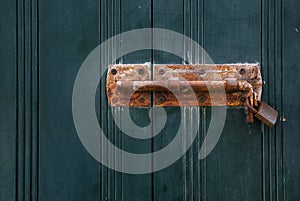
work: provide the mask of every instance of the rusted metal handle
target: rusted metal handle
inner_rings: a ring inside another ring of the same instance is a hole
[[[257,110],[250,104],[249,97],[246,101],[246,104],[247,106],[251,111],[252,112],[255,114],[257,113]]]
[[[254,115],[253,113],[255,113],[256,115],[257,111],[253,106],[252,107],[250,100],[251,102],[251,98],[249,96],[246,100],[247,112],[247,122],[250,123],[254,123]],[[253,102],[252,103],[253,105]]]

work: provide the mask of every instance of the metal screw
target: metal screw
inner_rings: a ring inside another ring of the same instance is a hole
[[[116,69],[112,69],[111,72],[113,75],[117,74],[117,70]]]
[[[204,102],[206,101],[206,96],[203,94],[201,94],[198,98],[199,102],[203,103]]]
[[[145,101],[145,98],[144,97],[140,97],[139,101],[142,103],[146,102]]]
[[[165,102],[166,100],[166,98],[162,95],[160,95],[157,100],[159,104],[161,104]]]
[[[142,75],[143,73],[144,75],[144,69],[142,68],[140,68],[137,70],[138,74]]]
[[[165,73],[165,70],[161,68],[161,69],[158,70],[158,72],[161,76],[162,75]]]
[[[242,75],[246,73],[246,70],[243,68],[242,67],[239,71],[240,74]]]

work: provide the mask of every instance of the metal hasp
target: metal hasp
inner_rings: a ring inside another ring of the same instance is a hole
[[[247,122],[253,122],[253,111],[247,105],[247,101],[249,100],[248,104],[253,107],[258,106],[261,100],[262,86],[262,79],[259,64],[191,64],[187,65],[179,64],[154,64],[146,63],[144,64],[118,64],[109,66],[106,81],[106,90],[109,104],[112,106],[129,106],[138,107],[163,106],[225,106],[234,107],[239,106],[248,107]]]

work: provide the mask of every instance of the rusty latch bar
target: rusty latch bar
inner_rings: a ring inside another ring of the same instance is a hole
[[[221,106],[246,106],[246,99],[251,96],[251,104],[256,105],[261,98],[262,86],[262,81],[259,64],[215,64],[179,65],[153,64],[153,79],[150,79],[150,64],[145,64],[120,64],[110,66],[108,71],[106,87],[108,100],[111,106],[133,106],[148,107],[151,105],[150,96],[153,92],[153,105],[156,106]],[[215,93],[214,97],[221,96],[212,104],[210,97],[211,93]],[[181,97],[180,104],[173,93],[182,93]],[[197,99],[196,103],[190,98],[194,95]],[[219,92],[223,90],[226,92],[226,97]],[[192,89],[192,92],[188,92],[187,89]]]
[[[152,69],[153,71],[151,76],[151,66],[148,62],[144,64],[122,64],[109,66],[106,83],[106,88],[108,100],[111,106],[136,106],[140,107],[159,106],[228,106],[232,107],[239,106],[247,107],[247,122],[254,122],[253,116],[259,119],[271,128],[276,122],[278,114],[272,107],[261,101],[262,85],[262,80],[259,64],[193,64],[195,65],[154,64]],[[151,104],[151,94],[153,101]],[[258,106],[258,110],[254,109]]]

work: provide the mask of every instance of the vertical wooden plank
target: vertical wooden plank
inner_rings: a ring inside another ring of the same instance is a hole
[[[263,99],[276,108],[280,117],[283,112],[282,103],[283,105],[282,95],[283,91],[282,84],[282,68],[283,70],[282,55],[282,1],[262,1],[262,50],[261,54],[262,66],[262,71],[264,78],[265,85],[264,86],[264,90]],[[279,120],[275,127],[271,129],[266,127],[262,129],[263,133],[262,137],[263,143],[263,200],[280,200],[284,199],[283,188],[283,173],[282,155],[283,145],[282,147],[283,139],[283,123]]]
[[[20,18],[23,27],[18,32],[20,37],[24,39],[18,50],[21,52],[20,57],[24,57],[23,64],[18,66],[18,76],[20,85],[17,88],[23,88],[22,93],[18,94],[20,102],[18,106],[22,105],[19,109],[19,116],[22,116],[23,120],[22,125],[19,129],[19,136],[21,140],[19,143],[19,151],[23,153],[18,156],[23,159],[23,165],[18,167],[23,171],[22,179],[24,183],[23,186],[23,190],[18,189],[24,194],[20,194],[19,200],[38,200],[38,169],[37,165],[38,161],[38,89],[38,48],[37,12],[37,2],[33,0],[25,0],[23,4],[19,4],[23,14]]]
[[[224,129],[221,137],[217,145],[206,159],[206,190],[204,200],[262,200],[262,181],[257,179],[261,177],[262,173],[261,164],[261,135],[258,124],[247,126],[244,108],[233,108],[228,110]],[[221,1],[204,1],[204,48],[216,63],[257,62],[260,58],[260,1],[247,1],[235,0],[230,2]],[[210,110],[206,112],[207,118],[207,129],[209,124]]]
[[[100,37],[100,41],[103,42],[108,39],[120,33],[121,27],[121,0],[114,0],[112,1],[101,1],[100,4],[99,17]],[[99,92],[100,100],[100,104],[96,108],[100,114],[100,123],[109,140],[116,146],[121,148],[122,141],[121,140],[121,135],[120,131],[114,122],[112,114],[118,112],[116,108],[110,108],[106,96],[105,77],[105,73],[101,80],[101,84]],[[122,200],[122,173],[117,172],[99,164],[100,184],[100,194],[101,200]],[[110,61],[114,58],[118,50],[116,44],[113,44],[113,46],[107,48],[104,58]],[[115,153],[112,153],[110,160],[115,160]],[[106,153],[102,153],[102,157],[105,157]]]
[[[40,156],[39,163],[40,167],[39,182],[40,186],[39,195],[39,200],[99,200],[99,169],[98,162],[91,157],[82,145],[76,133],[74,126],[72,115],[72,93],[74,81],[79,68],[86,57],[93,49],[99,45],[99,6],[98,1],[39,1],[40,37],[40,142]]]
[[[109,1],[99,1],[100,5],[99,14],[100,18],[99,19],[100,34],[99,38],[101,43],[108,39],[111,36],[109,25],[112,26],[110,23],[109,10],[110,9],[109,5]],[[102,201],[106,200],[111,199],[110,194],[111,190],[109,184],[109,178],[110,173],[108,168],[104,166],[100,165],[99,164],[100,176],[100,200]],[[105,83],[103,77],[101,81],[100,96],[100,106],[101,122],[102,128],[107,135],[112,131],[109,131],[110,126],[109,125],[109,121],[111,121],[108,116],[108,106],[105,99],[103,101],[103,95],[101,94],[105,94],[105,87],[101,87],[105,85]],[[101,153],[101,157],[106,157],[107,153]],[[107,55],[104,59],[109,59],[109,55]],[[101,140],[101,146],[105,146]],[[104,51],[109,52],[109,49]]]
[[[181,0],[176,0],[171,2],[164,0],[157,1],[153,0],[153,27],[156,28],[160,28],[167,29],[183,34],[183,3],[185,3]],[[166,52],[158,51],[154,51],[154,63],[160,64],[165,63],[182,63],[182,58],[180,58],[176,56]]]
[[[32,94],[31,99],[31,122],[31,153],[30,151],[31,157],[31,173],[30,177],[31,185],[30,200],[34,201],[39,199],[39,133],[40,135],[39,128],[39,7],[38,0],[30,0],[31,11],[30,15],[31,21],[30,20],[31,28],[31,40],[30,40],[32,48],[31,49],[31,59],[32,57],[31,66],[31,89]]]
[[[187,161],[188,161],[187,166],[188,177],[186,177],[187,185],[186,200],[201,200],[204,196],[204,170],[205,160],[198,160],[198,154],[202,146],[204,132],[203,131],[203,126],[201,122],[203,122],[203,107],[192,107],[188,120],[191,128],[197,126],[197,119],[199,119],[198,133],[191,147],[188,151],[186,155]],[[204,14],[203,9],[203,0],[189,0],[191,1],[185,1],[184,11],[185,10],[184,18],[186,22],[184,27],[185,35],[189,37],[196,42],[202,47],[203,45],[204,30],[203,27]],[[203,63],[203,53],[201,49],[191,50],[188,49],[188,55],[189,63],[198,64]]]
[[[17,57],[16,42],[16,18],[17,14],[16,7],[16,1],[0,1],[0,24],[1,28],[0,37],[0,53],[1,57],[0,60],[0,74],[2,75],[0,81],[0,89],[1,93],[0,100],[0,144],[0,196],[0,200],[16,200],[16,189],[17,185],[16,174],[17,162],[16,158],[17,154],[16,152],[17,138],[17,121],[16,110],[17,106],[16,81],[17,79],[16,74],[16,61]]]
[[[203,174],[201,174],[203,167],[203,161],[198,159],[198,151],[200,150],[202,143],[202,129],[201,124],[197,125],[198,121],[201,122],[201,112],[202,108],[196,107],[189,107],[185,109],[185,125],[186,139],[184,139],[185,143],[186,143],[192,140],[191,137],[194,128],[198,127],[198,134],[195,139],[191,147],[187,150],[186,154],[182,157],[183,163],[183,168],[184,176],[183,174],[184,186],[184,200],[199,200],[202,195],[201,188],[202,187],[201,183],[203,180]],[[183,6],[183,29],[184,35],[190,38],[201,46],[202,46],[203,28],[203,11],[202,7],[203,1],[198,1],[190,0],[188,1],[184,1]],[[202,57],[200,49],[191,49],[191,45],[185,42],[184,52],[185,51],[184,63],[188,63],[197,64],[202,63]]]
[[[121,1],[121,32],[125,32],[131,30],[151,27],[151,20],[152,0],[131,0],[129,1]],[[122,200],[129,201],[152,200],[152,174],[143,174],[139,175],[129,174],[123,174],[122,181]],[[125,134],[127,133],[120,132],[122,144],[121,145],[123,150],[133,153],[151,153],[152,149],[151,144],[152,143],[151,139],[144,140],[136,139]],[[124,56],[120,59],[120,63],[141,63],[150,62],[152,57],[151,50],[142,50]],[[130,113],[132,120],[139,126],[143,127],[149,125],[149,120],[147,117],[149,112],[149,108],[131,108]],[[122,108],[120,108],[121,116],[123,120],[124,118]],[[141,165],[139,164],[135,164],[136,166]],[[122,126],[120,129],[122,130]]]
[[[185,200],[186,184],[186,170],[185,168],[186,158],[185,156],[170,166],[160,171],[154,173],[154,187],[153,185],[154,200]],[[184,7],[185,1],[179,0],[169,1],[162,0],[153,2],[153,28],[159,28],[168,29],[179,33],[184,34]],[[153,144],[154,144],[153,151],[157,151],[168,145],[174,138],[178,131],[181,117],[186,121],[188,117],[185,109],[183,116],[180,113],[180,108],[169,107],[165,107],[168,119],[164,128],[159,135],[155,136]],[[169,53],[160,51],[154,51],[153,59],[153,63],[159,63],[157,64],[167,63],[182,64],[183,59]],[[182,130],[184,137],[187,131],[184,124]],[[182,142],[182,146],[186,145]],[[182,138],[183,142],[186,139]],[[182,150],[185,147],[181,147]],[[155,164],[155,157],[154,162]]]
[[[108,6],[108,1],[99,1],[99,37],[100,43],[104,42],[107,38],[108,22],[108,12],[107,14]],[[100,116],[101,121],[100,122],[102,130],[106,133],[108,132],[108,126],[107,128],[108,123],[107,112],[108,111],[107,107],[108,107],[106,99],[103,100],[102,96],[104,96],[101,94],[105,94],[105,87],[101,87],[105,85],[105,81],[102,77],[101,80],[101,84],[99,96],[100,96],[100,102],[99,106],[100,106],[99,110],[101,117]],[[108,199],[108,168],[104,166],[100,165],[99,166],[99,178],[100,188],[99,192],[100,196],[100,201],[104,201],[104,200]],[[106,157],[103,155],[107,153],[101,153],[101,157]],[[103,142],[101,142],[101,146],[103,146]]]
[[[199,116],[200,122],[198,133],[194,150],[194,157],[197,162],[196,163],[197,177],[194,177],[194,186],[195,191],[193,196],[194,200],[206,200],[206,173],[205,175],[206,167],[206,159],[199,160],[198,155],[203,145],[203,141],[205,136],[205,130],[206,126],[204,122],[205,122],[206,118],[205,114],[205,107],[200,107],[202,108],[198,108],[198,112],[197,112]],[[204,63],[203,51],[204,50],[204,7],[204,0],[192,2],[193,7],[192,14],[192,39],[198,42],[198,43],[203,49],[203,50],[198,50],[197,51],[193,60],[196,63]],[[193,12],[197,12],[195,18]],[[194,11],[194,7],[196,7],[196,11]],[[194,29],[193,27],[194,24]]]
[[[284,146],[283,155],[284,173],[285,177],[284,180],[285,184],[284,191],[284,196],[286,200],[299,200],[300,194],[299,190],[300,180],[299,181],[300,173],[300,161],[299,157],[300,149],[299,145],[300,139],[299,132],[300,112],[299,103],[300,97],[298,90],[300,83],[298,76],[300,72],[299,65],[300,39],[300,14],[299,16],[300,5],[299,1],[293,0],[295,1],[283,1],[284,21],[283,30],[283,62],[284,68],[282,72],[283,79],[282,80],[284,94],[282,94],[283,102],[283,112],[281,119],[284,123],[284,139],[283,148]]]
[[[9,61],[4,60],[6,65],[13,56],[14,61],[11,65],[15,65],[15,68],[11,68],[11,72],[15,79],[14,88],[10,90],[11,95],[8,97],[13,98],[12,94],[15,94],[15,101],[11,100],[11,104],[14,104],[14,110],[16,110],[9,115],[15,115],[15,120],[16,124],[14,129],[17,133],[16,138],[13,138],[14,134],[10,133],[11,139],[15,139],[14,145],[10,144],[11,148],[16,150],[13,156],[7,155],[11,160],[15,162],[15,167],[10,170],[14,171],[16,183],[14,187],[15,194],[14,196],[16,200],[35,200],[37,197],[37,163],[36,165],[37,159],[37,114],[36,110],[37,108],[37,79],[36,46],[36,37],[37,33],[36,26],[36,3],[32,1],[22,1],[0,6],[6,10],[0,13],[4,13],[8,10],[4,19],[8,18],[9,25],[4,24],[3,29],[7,29],[8,37],[2,44],[7,43],[8,48],[14,48],[14,51],[7,51],[7,48],[4,54],[11,53],[5,56]],[[3,81],[8,82],[2,85],[4,86],[11,84],[9,79]],[[12,78],[8,71],[7,74],[8,78]],[[10,21],[14,18],[14,22]],[[3,195],[6,195],[5,190]]]
[[[268,83],[263,86],[264,90],[264,100],[269,101],[269,75],[268,77],[269,71],[269,67],[270,59],[269,52],[270,54],[269,48],[270,50],[270,41],[272,41],[270,38],[270,22],[269,17],[271,14],[269,6],[270,2],[269,0],[263,0],[261,4],[262,8],[260,9],[262,10],[261,17],[261,29],[262,33],[261,40],[261,63],[264,68],[262,70],[264,71],[262,75],[268,75],[263,77],[265,83]],[[262,128],[263,135],[262,136],[262,155],[263,161],[262,165],[263,195],[263,200],[270,200],[270,196],[271,192],[270,183],[271,178],[270,177],[270,164],[269,166],[270,157],[269,150],[271,146],[270,147],[269,139],[270,133],[269,135],[267,127],[266,129],[266,134],[264,128]]]
[[[16,186],[17,192],[17,200],[24,200],[25,194],[25,163],[24,159],[25,157],[24,152],[25,146],[25,139],[24,135],[25,131],[25,117],[24,113],[25,107],[25,95],[24,97],[25,91],[24,83],[25,79],[24,76],[25,72],[24,68],[25,64],[25,44],[24,40],[25,26],[25,16],[24,3],[25,2],[21,1],[17,3],[16,7],[17,11],[17,68],[17,123],[18,121],[17,130],[17,188]]]
[[[24,183],[24,191],[23,200],[27,201],[31,200],[31,160],[32,140],[31,142],[32,137],[31,128],[32,130],[31,111],[32,105],[31,98],[33,95],[31,89],[32,85],[31,78],[32,67],[31,64],[33,59],[31,49],[32,49],[31,38],[31,32],[32,34],[31,25],[31,14],[32,8],[29,1],[24,0],[22,5],[24,14],[23,19],[24,27],[23,31],[24,43],[23,51],[24,61],[24,65],[20,68],[24,67],[23,72],[19,77],[23,80],[23,85],[18,87],[24,87],[24,94],[19,94],[19,96],[23,98],[23,101],[24,107],[22,111],[24,116],[24,126],[23,124],[24,131],[23,133],[19,133],[19,135],[24,135],[23,142],[22,141],[24,147],[23,152],[24,156],[23,161],[24,159],[23,169],[24,167],[24,177],[23,175]]]
[[[275,23],[276,36],[275,45],[275,54],[276,62],[275,66],[276,78],[275,76],[276,89],[275,93],[276,101],[274,105],[280,115],[279,116],[283,116],[284,106],[283,108],[284,101],[283,96],[284,92],[283,79],[284,81],[283,72],[284,67],[283,62],[283,27],[284,29],[283,23],[284,9],[283,0],[279,1],[275,1],[275,14],[276,18]],[[275,148],[276,150],[275,155],[276,159],[275,163],[276,171],[275,179],[276,183],[276,200],[284,200],[284,174],[283,172],[284,168],[283,161],[284,137],[283,139],[284,131],[284,123],[281,117],[279,117],[278,122],[274,130],[275,138]]]
[[[182,163],[183,181],[182,186],[183,184],[182,190],[183,188],[183,201],[192,200],[192,193],[193,187],[191,178],[192,174],[192,170],[193,166],[191,165],[192,159],[193,147],[190,147],[189,149],[182,158]],[[193,107],[184,107],[184,112],[183,116],[184,122],[183,133],[184,133],[182,141],[183,146],[183,149],[187,149],[187,145],[189,140],[190,140],[191,134],[190,130],[191,124],[195,123],[190,121],[191,113],[191,108]],[[182,7],[183,15],[183,34],[188,37],[190,38],[191,36],[191,1],[183,1],[183,9]],[[186,54],[184,58],[183,59],[183,63],[188,63],[188,60],[191,59],[192,55],[191,49],[189,44],[186,45],[186,40],[184,43],[184,50]]]

